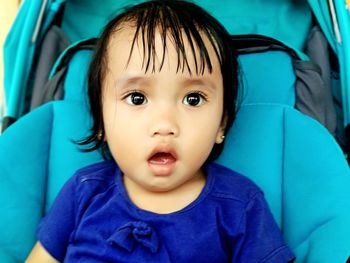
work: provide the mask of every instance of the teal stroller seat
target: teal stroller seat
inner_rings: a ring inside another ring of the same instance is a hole
[[[350,193],[348,189],[350,182],[350,171],[339,147],[327,130],[316,121],[294,109],[294,87],[295,77],[290,56],[282,51],[276,50],[250,54],[242,54],[239,58],[242,66],[244,87],[241,97],[237,120],[227,136],[224,151],[217,162],[233,169],[249,177],[262,188],[276,220],[282,231],[287,242],[297,256],[296,262],[338,263],[345,262],[350,255]],[[86,84],[83,72],[89,63],[91,51],[81,50],[75,54],[69,65],[66,75],[65,100],[52,102],[40,107],[22,118],[6,130],[0,138],[0,169],[1,173],[0,194],[0,206],[2,213],[0,220],[0,261],[6,263],[23,262],[36,240],[35,234],[37,225],[42,217],[49,209],[57,193],[67,179],[78,169],[84,166],[102,160],[100,152],[82,153],[72,141],[82,139],[88,132],[91,121],[89,114],[85,88]],[[274,71],[267,74],[267,69]]]

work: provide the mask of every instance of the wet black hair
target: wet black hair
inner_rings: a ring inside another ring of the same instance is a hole
[[[136,42],[141,36],[143,52],[143,66],[146,72],[161,71],[164,61],[167,45],[166,39],[170,37],[177,52],[178,58],[177,70],[188,70],[191,75],[193,71],[198,75],[203,74],[206,69],[212,72],[212,64],[203,38],[208,38],[220,63],[224,90],[223,119],[226,123],[225,135],[231,127],[236,117],[236,104],[239,73],[237,59],[229,34],[219,22],[202,8],[191,2],[179,0],[152,0],[127,8],[107,24],[98,40],[88,73],[88,93],[93,122],[90,135],[78,144],[85,146],[84,151],[92,151],[98,149],[108,149],[103,139],[105,134],[102,111],[102,87],[107,71],[107,56],[110,37],[123,27],[124,25],[134,27],[135,31],[129,57],[129,60]],[[155,36],[158,31],[161,36],[163,44],[163,57],[157,70],[155,61],[156,57]],[[223,150],[223,143],[214,146],[206,162],[215,160]],[[187,57],[190,53],[185,50],[184,36],[189,43],[195,64],[195,69],[190,68]]]

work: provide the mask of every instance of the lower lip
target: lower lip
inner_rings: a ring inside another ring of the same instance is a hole
[[[164,176],[162,177],[170,176],[173,172],[175,168],[176,164],[176,160],[170,160],[163,164],[155,162],[149,161],[148,160],[148,165],[150,169],[155,176]]]

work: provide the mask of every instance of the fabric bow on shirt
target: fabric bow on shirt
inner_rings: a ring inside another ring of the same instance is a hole
[[[157,252],[159,245],[158,237],[153,229],[149,225],[144,222],[140,221],[133,221],[135,222],[130,222],[121,227],[111,236],[108,238],[107,242],[112,245],[117,245],[125,249],[129,252],[133,251],[137,245],[141,245],[150,250],[150,252],[155,253]]]

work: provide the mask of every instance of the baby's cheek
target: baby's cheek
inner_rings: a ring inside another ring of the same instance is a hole
[[[202,134],[195,134],[184,144],[185,148],[184,150],[188,152],[189,157],[189,159],[190,157],[192,162],[203,162],[203,164],[209,155],[215,143],[216,137],[216,133],[212,131],[209,129],[203,129],[201,133]]]

